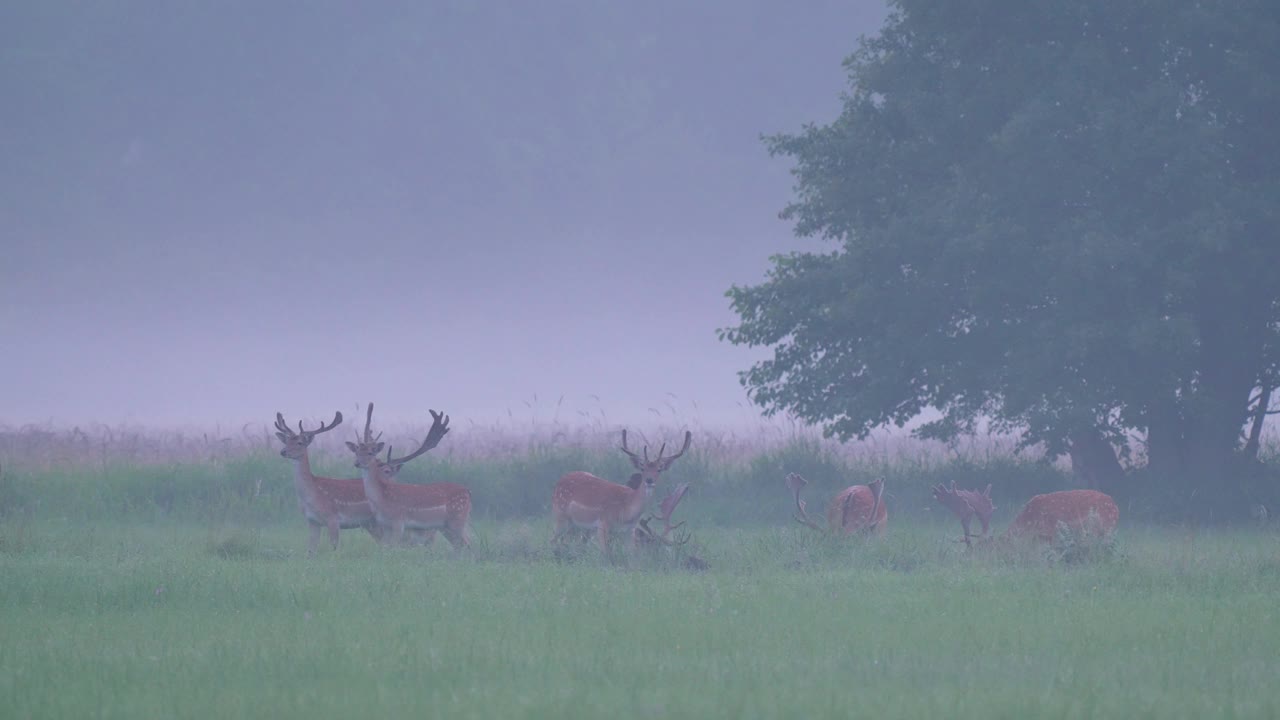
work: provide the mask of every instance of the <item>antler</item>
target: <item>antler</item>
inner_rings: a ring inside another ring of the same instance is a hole
[[[958,490],[953,480],[948,488],[940,484],[931,487],[934,498],[941,504],[951,510],[960,519],[964,532],[963,542],[970,545],[970,537],[982,537],[970,533],[970,520],[976,514],[983,525],[983,534],[988,533],[990,513],[994,508],[990,500],[991,484],[981,493],[971,490]]]
[[[660,506],[661,516],[664,521],[669,523],[670,517],[688,489],[689,483],[682,483],[675,488],[671,493],[660,502]]]
[[[660,450],[657,462],[661,464],[661,469],[664,470],[668,469],[674,461],[683,455],[689,448],[691,443],[692,435],[691,431],[686,431],[685,438],[682,448],[678,453],[664,460],[662,456],[665,449],[665,442]]]
[[[448,431],[449,418],[441,412],[429,411],[433,418],[433,424],[427,435],[418,449],[408,455],[399,458],[391,459],[388,455],[387,465],[400,466],[431,450],[439,444]]]
[[[382,436],[380,431],[376,437],[372,436],[370,428],[374,405],[371,401],[367,406],[366,420],[363,435],[359,440],[363,443],[370,443],[374,442]]]
[[[297,432],[293,431],[284,420],[282,414],[278,412],[275,425],[276,429],[286,435],[291,436],[299,436],[307,438],[308,440],[319,434],[331,430],[343,422],[343,417],[340,411],[336,412],[333,420],[329,424],[321,423],[319,428],[310,431],[304,430],[301,419],[299,422],[299,427]]]
[[[627,448],[627,433],[626,429],[623,429],[622,434],[622,442],[621,449],[630,459],[636,469],[643,469],[644,461],[635,453]],[[646,449],[646,458],[647,456],[647,447]]]
[[[822,529],[819,525],[810,520],[805,510],[806,504],[800,497],[800,493],[803,487],[809,482],[797,473],[789,473],[785,479],[786,484],[793,494],[797,510],[794,519],[798,522],[818,531]]]
[[[667,528],[660,534],[654,531],[648,524],[651,518],[647,517],[639,520],[638,526],[643,532],[647,541],[657,542],[669,546],[674,547],[686,544],[689,540],[691,536],[688,532],[681,533],[674,542],[666,537],[672,531],[685,524],[683,522]]]
[[[627,446],[627,432],[624,428],[622,435],[622,444],[621,449],[631,460],[636,469],[642,469],[646,466],[653,465],[658,472],[664,471],[670,467],[672,463],[687,451],[691,443],[692,435],[690,431],[686,431],[683,447],[677,454],[664,459],[665,447],[665,441],[661,446],[656,459],[652,461],[649,460],[647,444],[642,448],[643,456],[631,451]]]
[[[669,534],[685,525],[685,521],[672,525],[670,521],[671,516],[688,489],[689,483],[681,483],[661,501],[659,518],[663,521],[664,527],[661,533],[656,532],[648,525],[653,516],[643,518],[638,522],[648,540],[660,542],[669,546],[675,546],[682,545],[688,542],[691,536],[687,531],[680,533],[674,542],[668,539]]]

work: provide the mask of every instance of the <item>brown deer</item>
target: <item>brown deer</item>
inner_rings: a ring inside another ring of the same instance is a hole
[[[556,483],[552,500],[552,513],[555,526],[551,540],[554,545],[572,527],[597,529],[600,550],[607,554],[610,532],[614,529],[624,529],[631,533],[631,547],[636,545],[635,528],[660,475],[688,450],[693,435],[687,430],[682,449],[673,456],[665,457],[665,442],[661,447],[656,459],[649,460],[647,445],[643,448],[643,457],[627,449],[627,433],[623,429],[621,450],[628,456],[637,472],[631,475],[626,485],[617,484],[583,471],[568,472]]]
[[[826,513],[830,532],[840,535],[848,535],[860,532],[881,536],[886,532],[888,512],[883,500],[884,480],[880,478],[866,485],[849,486],[835,495],[828,505]],[[807,516],[805,501],[800,498],[801,491],[809,482],[797,473],[789,473],[785,479],[787,487],[792,492],[796,508],[795,518],[797,522],[813,529],[821,531],[821,527]]]
[[[1040,542],[1054,541],[1060,522],[1072,530],[1090,530],[1104,536],[1112,534],[1118,523],[1119,511],[1113,499],[1099,490],[1079,489],[1036,495],[1026,502],[1000,540],[1028,539]],[[957,490],[953,482],[949,489],[939,484],[932,489],[936,500],[956,513],[965,529],[964,543],[969,544],[968,519],[976,515],[982,523],[985,537],[993,507],[990,500],[990,484],[983,493],[966,490]]]
[[[469,517],[471,506],[470,490],[456,483],[407,484],[388,481],[387,467],[397,471],[405,464],[434,448],[448,432],[448,417],[431,409],[433,424],[420,446],[407,456],[379,461],[378,457],[384,446],[370,430],[373,406],[369,403],[364,432],[358,443],[345,442],[355,456],[355,464],[361,471],[365,494],[380,524],[388,526],[391,542],[403,542],[406,530],[441,530],[454,547],[459,549],[470,544]]]
[[[292,462],[294,469],[294,484],[299,506],[310,527],[308,554],[315,554],[323,529],[328,528],[331,545],[336,550],[339,544],[340,529],[364,528],[379,542],[384,534],[367,499],[360,479],[337,479],[313,475],[310,467],[308,447],[317,435],[331,430],[343,422],[343,415],[336,411],[333,421],[327,425],[323,423],[316,429],[306,432],[300,420],[296,433],[287,425],[281,413],[276,413],[275,436],[284,444],[279,454]]]

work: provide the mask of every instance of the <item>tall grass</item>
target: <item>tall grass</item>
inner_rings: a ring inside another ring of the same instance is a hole
[[[278,442],[264,433],[246,431],[230,437],[153,433],[103,428],[95,432],[28,428],[0,433],[0,515],[20,513],[85,520],[99,516],[206,520],[229,515],[260,522],[291,518],[296,512],[290,463],[278,456]],[[762,427],[755,435],[701,429],[688,453],[663,477],[668,483],[689,482],[692,486],[687,512],[696,513],[699,523],[738,525],[785,522],[791,510],[781,479],[789,472],[801,472],[814,484],[808,491],[816,502],[850,484],[885,476],[893,513],[909,516],[933,513],[928,485],[953,480],[963,485],[994,483],[1001,496],[1019,497],[1068,486],[1069,478],[1061,468],[1013,454],[1012,444],[998,438],[960,448],[909,440],[842,445],[798,428]],[[495,520],[540,517],[548,513],[551,488],[564,472],[581,469],[621,481],[632,471],[626,457],[617,449],[617,434],[604,429],[549,427],[524,432],[454,431],[440,448],[406,467],[399,479],[406,482],[455,481],[470,487],[476,517]],[[316,473],[336,477],[358,477],[350,455],[336,435],[322,435],[312,447],[312,465]],[[661,428],[647,432],[651,446],[680,437],[680,429]],[[425,428],[393,432],[391,442],[407,449]],[[645,442],[644,433],[633,430],[633,442]]]

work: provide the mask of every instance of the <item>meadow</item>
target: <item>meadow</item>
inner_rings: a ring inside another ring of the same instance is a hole
[[[1225,527],[1148,523],[1140,508],[1124,504],[1117,540],[1080,561],[1057,546],[1014,554],[968,550],[957,542],[959,523],[927,499],[930,482],[995,483],[1000,531],[1028,495],[1070,485],[1061,468],[1022,457],[997,439],[954,448],[906,442],[840,446],[791,428],[736,435],[697,429],[694,447],[663,479],[693,485],[675,516],[693,530],[689,546],[602,557],[588,544],[557,555],[547,545],[549,488],[564,470],[586,468],[620,477],[624,468],[607,432],[589,428],[478,433],[405,469],[404,480],[465,479],[476,497],[475,545],[458,555],[442,540],[427,548],[384,548],[360,531],[344,531],[340,549],[306,557],[306,529],[292,496],[289,467],[256,430],[231,436],[29,428],[0,432],[0,689],[6,717],[337,717],[371,713],[461,717],[1280,717],[1280,635],[1274,615],[1280,587],[1280,536],[1268,525]],[[806,473],[814,505],[839,486],[885,475],[892,516],[885,538],[839,540],[792,523],[782,469]],[[348,459],[332,444],[317,449],[317,470],[350,477]],[[677,561],[681,552],[696,552],[711,569],[690,573]]]

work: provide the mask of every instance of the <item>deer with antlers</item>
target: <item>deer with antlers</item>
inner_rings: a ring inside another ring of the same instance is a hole
[[[866,485],[849,486],[835,495],[827,506],[828,527],[831,532],[841,535],[848,535],[861,532],[883,536],[887,526],[887,508],[883,501],[884,479],[880,478]],[[809,482],[797,473],[789,473],[785,479],[788,489],[792,492],[796,508],[795,520],[801,524],[816,530],[823,529],[808,517],[806,510],[806,502],[800,498],[801,491]]]
[[[343,421],[342,413],[336,411],[333,422],[307,432],[300,421],[296,432],[289,427],[281,413],[277,413],[275,424],[276,436],[285,445],[279,453],[294,464],[294,481],[299,507],[312,530],[307,554],[314,554],[323,531],[328,529],[332,546],[336,551],[339,543],[339,530],[344,529],[365,528],[380,544],[386,535],[387,527],[377,522],[376,516],[366,497],[362,478],[340,479],[317,476],[312,473],[309,460],[309,445],[316,436],[333,429]],[[435,531],[422,532],[414,530],[415,540],[430,543]],[[400,466],[390,469],[387,479],[393,479]]]
[[[296,433],[287,425],[281,413],[276,414],[275,435],[284,445],[279,455],[292,461],[294,468],[294,483],[299,506],[310,527],[308,554],[314,554],[324,529],[328,529],[331,545],[337,550],[340,529],[364,528],[380,542],[383,535],[383,528],[377,524],[374,512],[368,502],[360,479],[339,479],[317,476],[311,472],[308,447],[317,435],[331,430],[343,422],[342,413],[336,412],[333,421],[327,425],[323,423],[314,430],[306,431],[300,420]]]
[[[639,520],[635,532],[638,544],[655,548],[663,546],[674,549],[683,549],[689,542],[692,536],[687,530],[680,530],[685,525],[684,521],[672,525],[671,516],[689,488],[689,483],[681,483],[659,503],[659,515],[650,515]],[[686,569],[700,571],[709,569],[709,564],[698,556],[685,552],[681,561],[682,566]],[[662,521],[663,526],[660,531],[650,526],[650,522],[656,519]],[[679,530],[674,539],[670,535]]]
[[[1005,541],[1023,539],[1045,542],[1053,542],[1060,522],[1075,531],[1088,529],[1103,536],[1111,535],[1118,523],[1119,511],[1113,499],[1100,491],[1082,489],[1055,492],[1034,496],[1025,504],[1001,538]],[[982,494],[971,490],[957,490],[953,482],[948,488],[938,484],[932,488],[935,499],[959,517],[965,532],[963,542],[971,546],[970,537],[987,537],[991,514],[995,508],[990,499],[990,484]],[[977,516],[983,527],[982,536],[972,536],[969,530],[969,519]]]
[[[647,444],[643,449],[643,456],[631,451],[627,445],[627,432],[623,429],[621,451],[627,455],[636,470],[625,485],[614,483],[584,471],[567,472],[556,484],[552,500],[552,513],[555,526],[552,538],[553,545],[572,527],[596,529],[601,551],[607,554],[610,534],[613,529],[624,529],[631,533],[631,547],[635,546],[637,539],[635,530],[647,500],[652,494],[659,476],[689,449],[693,433],[686,431],[682,450],[671,456],[665,456],[665,442],[661,447],[656,459],[649,460]]]
[[[471,506],[470,491],[462,485],[444,482],[419,485],[393,482],[387,478],[409,462],[437,446],[449,430],[447,416],[432,410],[433,424],[419,447],[408,455],[381,461],[377,458],[385,445],[370,432],[373,407],[371,402],[367,409],[365,428],[357,443],[345,442],[355,456],[355,466],[360,468],[365,493],[379,523],[388,526],[390,541],[403,542],[406,530],[441,531],[456,549],[470,544],[469,517]]]

